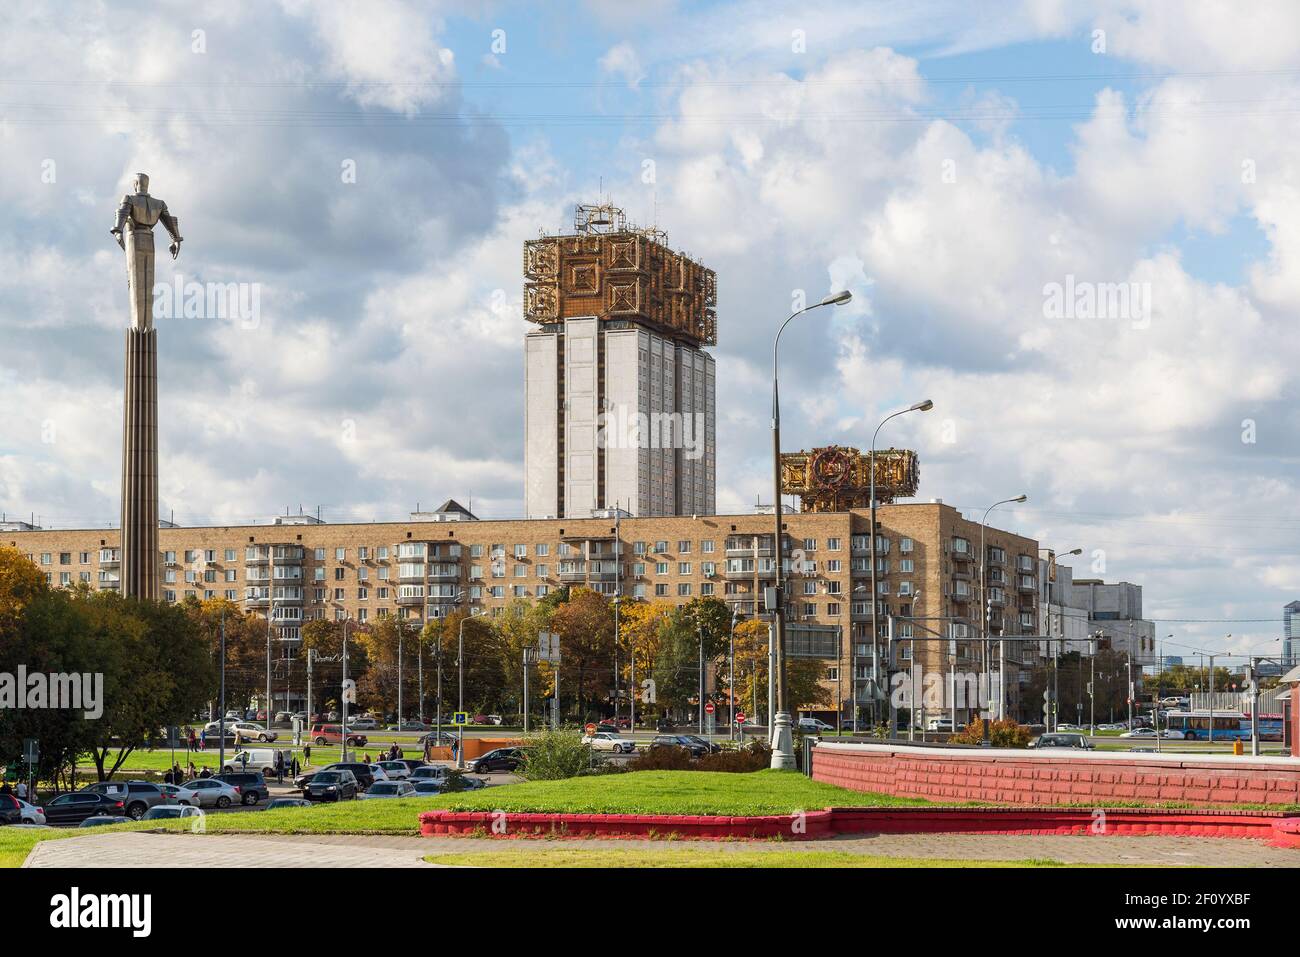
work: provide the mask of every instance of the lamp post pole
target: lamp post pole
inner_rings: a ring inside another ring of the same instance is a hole
[[[875,488],[875,470],[874,461],[877,438],[882,427],[893,418],[914,411],[928,411],[933,408],[933,401],[926,399],[907,408],[892,413],[881,420],[874,432],[869,454],[869,476],[870,538],[869,550],[871,593],[872,663],[872,686],[873,724],[878,724],[876,712],[878,693],[880,689],[878,644],[879,638],[877,569],[877,498]]]
[[[783,629],[782,528],[779,397],[778,376],[778,353],[780,336],[787,324],[800,314],[822,306],[843,304],[851,299],[850,291],[841,291],[791,314],[780,326],[773,342],[772,415],[773,461],[774,555],[775,601],[771,610],[775,659],[776,713],[772,719],[771,736],[772,753],[770,766],[775,769],[792,769],[796,766],[791,732]]]
[[[1052,663],[1052,705],[1049,730],[1055,733],[1059,719],[1059,655],[1065,635],[1065,618],[1063,601],[1061,605],[1062,609],[1057,643],[1052,643],[1052,571],[1056,564],[1057,551],[1050,548],[1039,548],[1048,553],[1048,579],[1046,583],[1047,605],[1047,626],[1046,631]],[[1074,556],[1082,555],[1082,548],[1075,548],[1059,554]]]
[[[991,686],[992,678],[991,655],[991,646],[988,633],[990,628],[991,612],[987,595],[985,534],[988,516],[991,511],[1003,504],[1025,502],[1028,496],[1022,494],[1015,497],[995,502],[984,511],[980,526],[980,560],[979,569],[982,615],[982,639],[986,691]],[[998,696],[998,716],[1002,718],[1005,708],[1005,681],[1000,677]],[[983,722],[983,746],[989,746],[989,726],[992,716],[992,708],[990,703],[990,719]],[[1000,672],[1004,661],[1005,642],[1000,642],[999,649],[1000,660],[999,666]]]

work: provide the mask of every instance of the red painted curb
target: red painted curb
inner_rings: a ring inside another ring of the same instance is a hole
[[[905,808],[833,808],[800,814],[741,817],[722,816],[510,813],[491,811],[430,811],[419,814],[421,836],[470,835],[506,838],[545,836],[559,838],[648,838],[673,836],[693,840],[749,840],[779,837],[793,841],[839,834],[904,833],[1061,834],[1098,836],[1151,834],[1205,837],[1236,837],[1268,840],[1278,846],[1300,848],[1300,816],[1287,816],[1279,812],[1241,812],[1219,809],[1184,811],[1166,809],[1014,807],[984,808],[942,807],[909,807]]]

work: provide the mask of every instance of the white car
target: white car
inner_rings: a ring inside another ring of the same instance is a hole
[[[954,731],[952,718],[932,718],[927,721],[926,730],[933,732],[950,732]]]
[[[393,760],[379,761],[377,766],[385,772],[387,778],[391,780],[405,780],[410,777],[411,770],[408,765],[401,761]]]
[[[808,733],[817,734],[821,732],[834,730],[833,726],[815,718],[804,717],[798,719],[797,726],[798,730],[804,733]]]
[[[225,808],[242,803],[242,796],[238,788],[214,778],[193,780],[177,790],[174,799],[177,803],[197,807],[208,807]]]
[[[384,767],[378,764],[368,765],[375,783],[393,780],[387,772]]]
[[[46,825],[46,820],[44,810],[40,807],[31,804],[19,798],[15,798],[19,805],[21,816],[21,823],[27,824]]]
[[[406,780],[392,780],[390,781],[377,781],[365,792],[358,794],[358,799],[363,800],[386,799],[397,799],[411,797],[416,795],[416,788]]]
[[[355,718],[349,715],[348,724],[349,730],[363,731],[376,730],[380,729],[380,721],[374,717],[364,716]]]
[[[597,733],[582,736],[582,743],[589,745],[593,750],[610,751],[617,754],[633,752],[636,748],[636,744],[633,740],[622,737],[612,732],[595,732]]]
[[[264,743],[274,741],[279,737],[276,732],[268,730],[261,725],[246,721],[225,721],[226,736],[233,738],[237,730],[242,740],[249,741],[255,740]],[[204,729],[208,735],[220,735],[220,722],[209,722]]]
[[[1157,739],[1180,740],[1184,738],[1183,732],[1176,729],[1161,729],[1158,735],[1153,728],[1139,728],[1134,730],[1121,733],[1119,738],[1142,739]]]

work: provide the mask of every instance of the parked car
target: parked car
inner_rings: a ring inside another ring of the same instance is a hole
[[[808,717],[799,717],[797,724],[797,729],[806,734],[819,734],[826,731],[833,731],[834,727],[819,719]]]
[[[522,765],[524,758],[522,750],[517,747],[507,747],[492,750],[481,756],[466,763],[466,769],[473,773],[486,773],[494,771],[514,772]]]
[[[1153,728],[1137,728],[1131,731],[1120,733],[1119,738],[1136,739],[1156,739],[1181,740],[1185,737],[1183,731],[1176,729],[1161,729],[1158,734]]]
[[[709,748],[685,735],[656,735],[650,743],[650,749],[670,748],[674,747],[685,749],[695,758],[709,753]]]
[[[176,794],[175,800],[179,803],[197,807],[214,807],[223,809],[242,802],[242,796],[237,786],[231,785],[214,777],[205,779],[195,779],[182,786]]]
[[[1038,749],[1059,748],[1086,750],[1094,750],[1095,746],[1091,742],[1086,735],[1079,733],[1051,733],[1042,735],[1028,743],[1029,747]]]
[[[111,815],[97,814],[81,820],[77,827],[81,828],[90,828],[102,826],[119,824],[124,822],[127,818]]]
[[[593,750],[610,751],[617,754],[634,752],[636,744],[633,740],[624,738],[616,732],[606,731],[598,731],[594,734],[584,735],[581,739],[583,743],[591,746]]]
[[[366,731],[380,730],[381,722],[376,717],[363,715],[358,717],[349,717],[348,724],[349,730]]]
[[[15,798],[19,806],[21,815],[20,823],[42,826],[47,824],[46,816],[42,808],[17,798]]]
[[[142,819],[146,821],[189,818],[202,816],[202,811],[198,808],[192,806],[175,804],[157,806],[148,810]]]
[[[302,798],[280,797],[270,801],[267,805],[266,810],[277,810],[287,808],[296,808],[313,806],[312,802]]]
[[[686,734],[681,736],[705,747],[708,752],[715,753],[721,752],[722,748],[720,744],[715,743],[708,740],[695,734]]]
[[[230,755],[222,769],[226,772],[256,771],[268,776],[275,773],[277,749],[283,756],[284,766],[290,766],[294,755],[291,749],[252,748],[239,750]]]
[[[414,786],[405,780],[378,781],[368,790],[364,793],[359,795],[360,799],[370,800],[375,799],[394,799],[411,797],[416,794]]]
[[[70,825],[79,824],[88,818],[98,816],[109,816],[122,820],[125,816],[125,803],[122,799],[88,791],[61,794],[43,805],[47,823],[51,825]]]
[[[430,727],[427,723],[416,720],[409,719],[392,726],[388,730],[403,732],[424,732],[428,731]]]
[[[428,778],[415,780],[410,782],[416,796],[438,795],[442,793],[446,784],[446,779],[437,779]],[[467,778],[467,780],[480,780],[476,779]]]
[[[407,769],[407,776],[419,768],[427,766],[423,760],[416,759],[398,758],[391,761],[379,762],[387,769],[388,764],[401,765]]]
[[[151,807],[169,803],[169,796],[164,793],[160,786],[148,782],[138,781],[113,781],[97,782],[86,787],[83,791],[118,797],[123,800],[126,815],[136,820],[140,820]]]
[[[177,803],[176,796],[181,789],[181,785],[169,784],[158,784],[158,788],[163,793],[166,803],[171,804]]]
[[[371,765],[359,762],[341,762],[327,765],[322,771],[335,771],[346,770],[353,775],[355,785],[361,790],[366,790],[375,782],[376,778]],[[313,786],[318,782],[314,779],[309,786]]]
[[[356,799],[361,789],[354,773],[347,768],[339,767],[333,769],[326,769],[314,775],[313,779],[304,790],[304,797],[309,801],[339,801]]]
[[[341,725],[333,724],[314,724],[310,733],[314,745],[341,744],[343,741],[343,734]],[[364,747],[368,742],[366,735],[355,733],[351,724],[348,731],[347,740],[348,747]]]
[[[406,762],[398,760],[379,761],[377,766],[384,770],[389,779],[394,780],[404,780],[409,777],[412,769],[408,766]]]
[[[248,771],[246,772],[225,772],[215,775],[212,779],[222,781],[237,788],[240,792],[242,804],[248,806],[256,805],[260,800],[270,800],[270,792],[262,772],[258,771]]]
[[[295,790],[305,791],[317,772],[314,771],[301,774],[293,780],[293,786]]]
[[[482,713],[472,716],[472,723],[479,725],[493,725],[498,726],[502,724],[502,719],[500,715]]]
[[[457,735],[447,730],[439,731],[435,730],[421,736],[418,741],[421,746],[448,747],[458,740]]]
[[[0,794],[0,824],[11,825],[23,823],[23,817],[22,804],[16,796],[9,794]]]
[[[411,771],[407,779],[412,783],[427,781],[445,782],[451,768],[440,765],[425,765]]]
[[[932,732],[952,732],[954,729],[952,718],[930,718],[926,724],[926,730]]]

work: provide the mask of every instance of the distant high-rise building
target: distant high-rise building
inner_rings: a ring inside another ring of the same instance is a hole
[[[1284,606],[1284,633],[1282,659],[1283,670],[1288,670],[1300,664],[1300,601],[1294,601]]]
[[[585,518],[602,509],[619,508],[633,516],[709,515],[716,511],[715,360],[703,347],[716,344],[716,280],[714,272],[667,246],[663,232],[629,225],[622,210],[606,204],[577,207],[573,233],[527,241],[524,250],[524,318],[539,327],[525,336],[525,510],[527,518]]]

